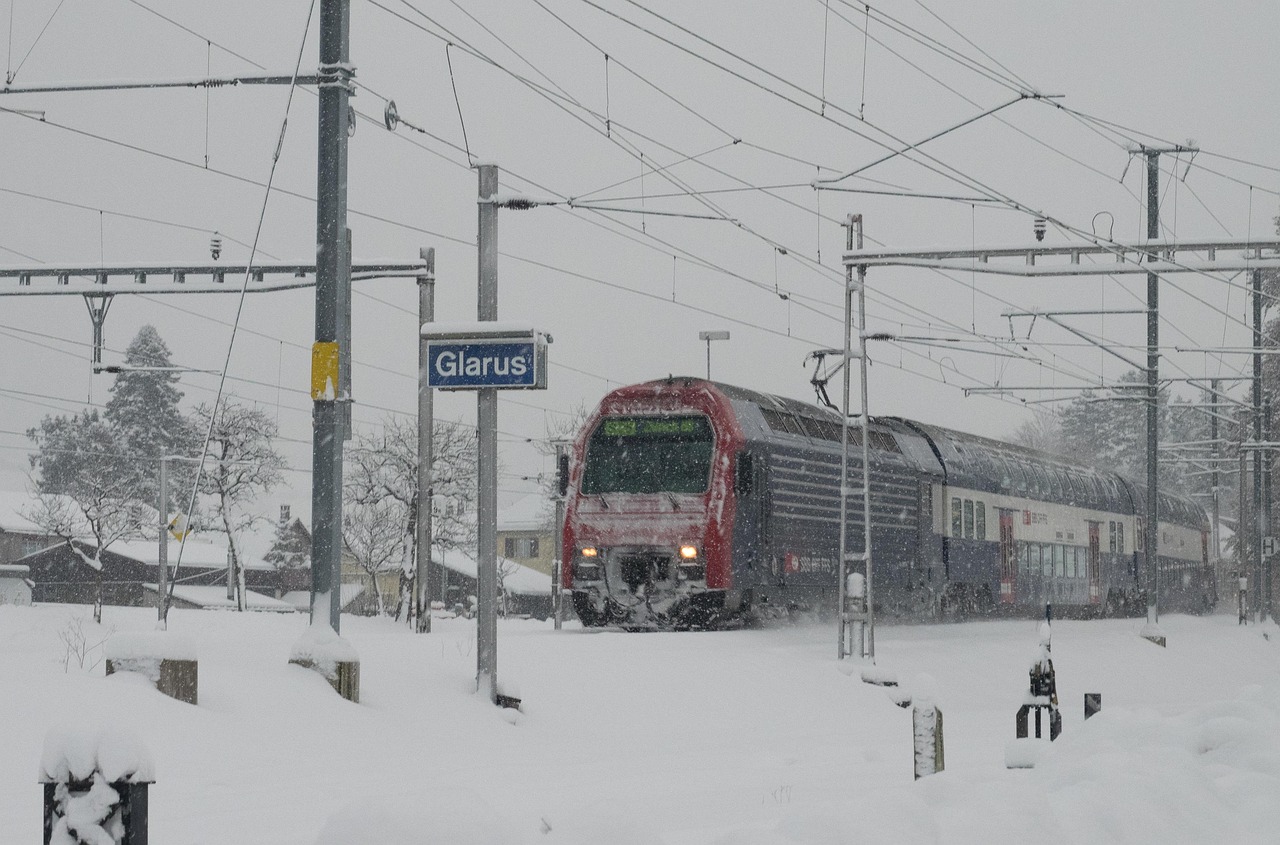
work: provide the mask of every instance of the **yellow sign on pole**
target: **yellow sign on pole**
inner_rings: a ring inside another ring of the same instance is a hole
[[[171,536],[175,539],[181,541],[190,531],[189,523],[187,518],[184,514],[179,514],[172,519],[168,524],[168,529]]]
[[[316,401],[336,400],[339,382],[339,342],[317,342],[313,344],[311,379],[311,398]]]

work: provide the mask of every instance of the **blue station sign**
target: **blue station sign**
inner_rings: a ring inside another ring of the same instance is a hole
[[[476,331],[473,336],[463,336],[462,332],[428,324],[422,333],[427,342],[427,386],[442,390],[508,389],[546,389],[546,336],[533,330],[503,331],[506,326],[489,331]]]

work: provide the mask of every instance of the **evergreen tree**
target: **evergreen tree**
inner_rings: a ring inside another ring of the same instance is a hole
[[[300,520],[282,521],[277,523],[275,536],[271,547],[262,559],[277,569],[293,569],[304,568],[310,565],[311,547],[310,538]]]
[[[199,438],[195,429],[178,408],[183,395],[177,388],[178,373],[158,369],[124,370],[116,376],[104,414],[106,423],[119,433],[128,452],[142,461],[151,461],[152,469],[138,477],[138,498],[154,503],[158,484],[158,461],[161,456],[172,454],[193,455]],[[164,368],[173,366],[169,349],[153,326],[144,325],[126,349],[124,365],[129,368]],[[174,499],[188,469],[174,466]]]

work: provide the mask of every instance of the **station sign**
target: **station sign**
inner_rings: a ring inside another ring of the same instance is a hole
[[[422,335],[427,343],[427,386],[436,389],[448,390],[507,389],[546,389],[546,348],[549,338],[530,327],[494,322],[464,324],[427,323],[423,326]]]

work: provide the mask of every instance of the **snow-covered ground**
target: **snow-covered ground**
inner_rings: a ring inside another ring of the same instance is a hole
[[[140,676],[112,675],[67,655],[64,639],[78,624],[91,645],[102,638],[83,606],[0,607],[0,842],[41,841],[39,770],[45,734],[69,725],[119,725],[144,737],[155,765],[151,841],[168,844],[541,843],[548,845],[791,845],[795,843],[1280,842],[1280,629],[1236,626],[1232,616],[1163,617],[1168,650],[1139,639],[1140,620],[1054,623],[1053,653],[1064,714],[1064,734],[1034,770],[1006,770],[1003,757],[1037,648],[1037,621],[878,628],[877,655],[909,686],[932,686],[944,716],[946,772],[913,783],[910,712],[894,706],[885,691],[841,670],[830,624],[712,633],[635,634],[585,631],[514,619],[499,624],[499,677],[520,689],[524,712],[500,711],[474,694],[475,622],[437,619],[435,633],[419,637],[385,620],[343,618],[343,633],[360,654],[362,704],[345,703],[316,674],[286,663],[306,617],[173,610],[169,628],[194,640],[199,651],[200,705],[192,707],[158,695]],[[108,607],[104,623],[118,631],[148,631],[155,611]],[[1083,693],[1101,692],[1103,713],[1084,723]]]

